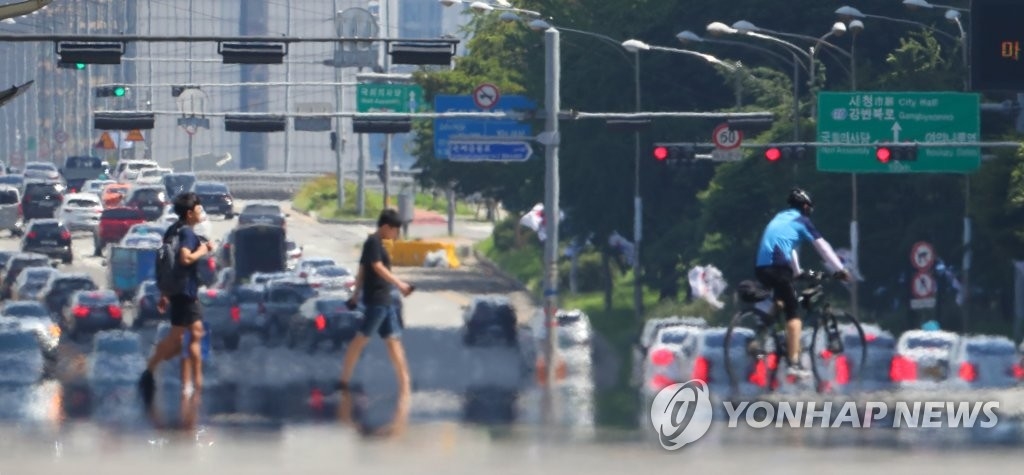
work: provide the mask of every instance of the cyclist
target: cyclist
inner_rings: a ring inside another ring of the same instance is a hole
[[[800,363],[802,322],[798,313],[798,299],[792,282],[803,274],[800,268],[797,251],[800,244],[805,241],[812,242],[820,257],[837,270],[836,277],[842,280],[848,280],[850,276],[831,246],[822,236],[810,221],[809,217],[813,210],[813,203],[808,193],[800,188],[795,188],[790,191],[787,201],[789,208],[776,214],[766,227],[761,239],[756,260],[755,275],[762,284],[774,292],[774,298],[783,302],[783,309],[787,322],[785,327],[788,353],[788,375],[800,378],[808,377],[809,373]]]

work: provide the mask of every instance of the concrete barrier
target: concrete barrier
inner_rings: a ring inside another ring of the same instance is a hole
[[[451,243],[439,241],[400,241],[384,240],[383,244],[389,255],[394,266],[423,266],[425,262],[427,254],[440,250],[444,250],[451,268],[458,268],[461,264],[457,256],[455,245]]]

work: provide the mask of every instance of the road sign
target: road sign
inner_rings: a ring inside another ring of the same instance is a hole
[[[419,112],[423,106],[423,91],[421,86],[413,84],[374,84],[358,84],[357,89],[357,106],[358,112]]]
[[[61,144],[65,143],[68,138],[67,133],[63,131],[57,131],[54,138],[56,142]]]
[[[332,119],[326,116],[316,117],[312,116],[308,117],[299,116],[298,114],[326,114],[331,113],[334,107],[330,102],[304,102],[295,105],[294,111],[297,115],[293,119],[293,126],[296,131],[308,131],[319,132],[332,130]]]
[[[146,140],[140,130],[134,129],[129,132],[127,136],[124,140],[131,142],[143,142]]]
[[[521,141],[496,141],[492,142],[458,141],[454,140],[449,142],[448,160],[462,162],[478,162],[482,161],[495,162],[520,162],[528,160],[532,155],[533,151],[529,142]]]
[[[206,94],[201,89],[195,88],[189,88],[184,90],[176,99],[177,104],[182,115],[187,117],[198,116],[202,116],[205,112],[205,106]]]
[[[920,299],[933,297],[935,295],[936,287],[936,283],[934,278],[930,272],[920,272],[914,276],[914,278],[911,291],[914,298]]]
[[[935,260],[935,253],[933,247],[929,243],[922,241],[913,244],[910,257],[913,267],[920,271],[925,271],[931,269]]]
[[[889,142],[918,142],[922,143],[947,142],[980,142],[980,113],[979,94],[936,92],[879,92],[847,93],[821,92],[818,99],[818,142],[844,144],[864,144],[864,147],[833,147],[823,146],[817,148],[817,166],[820,171],[859,173],[926,173],[930,172],[971,173],[980,167],[981,152],[979,147],[920,147],[916,161],[889,161],[884,164],[875,158],[874,149],[877,144]]]
[[[97,148],[108,150],[113,150],[117,148],[116,144],[108,132],[104,131],[95,146]]]
[[[712,136],[712,141],[717,149],[728,150],[738,149],[742,143],[742,131],[730,129],[729,124],[724,123],[717,126],[714,130]]]
[[[436,158],[443,160],[448,158],[449,141],[457,137],[491,137],[506,141],[532,136],[532,125],[512,119],[490,119],[464,118],[442,119],[434,119],[434,153]],[[473,95],[437,95],[435,99],[435,112],[487,112],[476,106]],[[511,95],[502,98],[500,105],[493,108],[489,112],[528,112],[536,110],[537,106],[532,100],[523,96]]]
[[[726,149],[714,148],[711,153],[712,160],[718,162],[726,162],[739,161],[742,159],[743,155],[742,149],[737,148],[733,149]]]
[[[500,92],[496,85],[485,83],[476,87],[473,93],[474,102],[480,109],[489,110],[496,106],[500,98]]]

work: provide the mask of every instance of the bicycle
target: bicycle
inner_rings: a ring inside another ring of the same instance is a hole
[[[773,298],[771,290],[765,289],[752,281],[747,281],[736,293],[742,307],[732,319],[726,333],[724,343],[725,361],[731,389],[736,392],[739,387],[742,369],[734,367],[742,361],[748,365],[753,358],[754,368],[747,380],[758,386],[765,386],[770,392],[777,388],[777,373],[780,361],[789,361],[783,320],[778,318],[783,308],[782,302]],[[825,297],[824,283],[835,278],[820,272],[808,271],[796,280],[807,284],[798,295],[799,306],[804,310],[804,323],[811,322],[813,326],[810,344],[808,348],[816,390],[824,393],[829,383],[826,377],[824,360],[838,361],[840,357],[846,358],[846,371],[852,366],[855,374],[844,374],[845,384],[859,381],[866,361],[867,343],[863,328],[856,318],[842,310],[835,309]],[[859,337],[860,355],[847,355],[841,327],[847,330],[847,335]],[[826,340],[824,349],[819,352],[819,332],[823,332]],[[741,334],[747,338],[734,343],[733,338]],[[731,351],[743,350],[741,354],[731,354]]]

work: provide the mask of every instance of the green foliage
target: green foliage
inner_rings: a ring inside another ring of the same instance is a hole
[[[337,204],[338,195],[336,175],[329,174],[309,181],[294,195],[292,204],[295,209],[306,212],[316,212],[318,216],[325,218],[358,218],[356,211],[358,186],[354,181],[345,181],[346,202],[344,209],[338,211]],[[415,206],[419,209],[425,209],[437,212],[447,213],[447,200],[435,201],[430,193],[419,192],[414,198]],[[374,219],[383,208],[383,196],[381,192],[367,189],[366,193],[364,218]],[[456,202],[456,212],[460,215],[469,215],[475,212],[472,208],[464,203]]]

